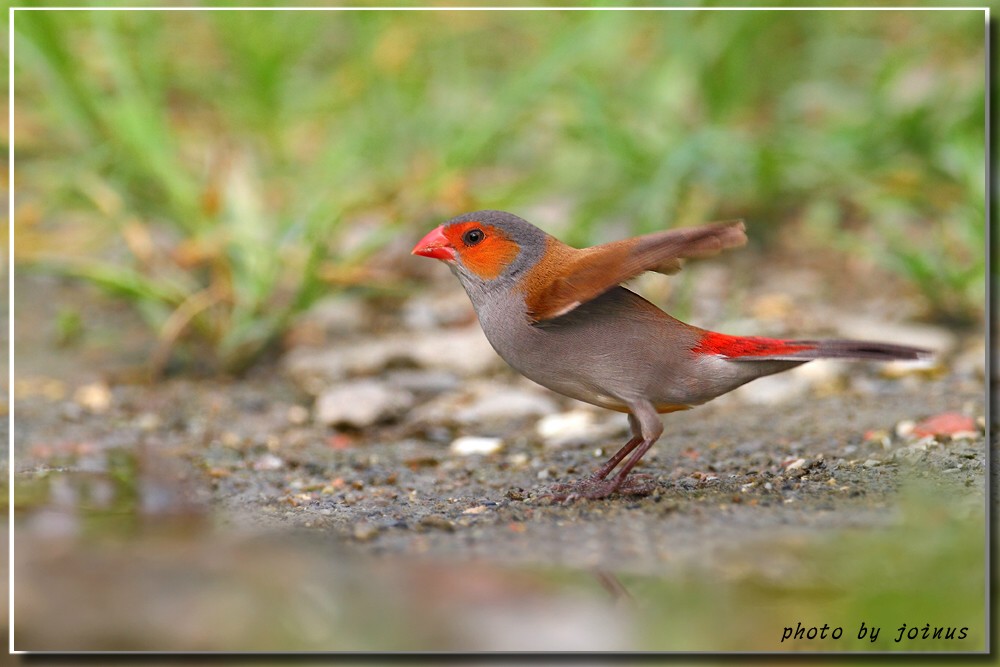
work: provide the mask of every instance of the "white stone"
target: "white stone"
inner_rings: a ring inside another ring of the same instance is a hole
[[[315,421],[325,425],[344,425],[360,428],[370,426],[378,422],[397,416],[412,406],[414,400],[411,393],[371,380],[357,380],[335,386],[325,391],[317,398],[315,410]]]
[[[464,376],[479,375],[491,370],[501,367],[505,364],[493,349],[477,323],[471,326],[460,329],[451,329],[426,332],[416,337],[411,336],[403,338],[413,360],[421,367],[452,371]]]
[[[464,456],[475,455],[488,455],[493,454],[499,451],[503,448],[503,442],[501,438],[491,437],[463,436],[458,438],[451,443],[450,449],[453,453]]]
[[[253,463],[253,469],[259,471],[276,470],[282,468],[285,464],[281,458],[269,453],[262,456]]]
[[[287,411],[287,419],[291,424],[298,425],[305,424],[309,419],[309,409],[300,405],[291,405]]]
[[[542,418],[536,426],[536,433],[548,447],[561,447],[576,444],[589,444],[620,435],[628,430],[627,417],[623,415],[613,415],[608,419],[599,419],[593,411],[585,409],[575,409],[567,412],[548,415]]]
[[[548,440],[563,437],[571,437],[586,434],[589,429],[593,427],[595,421],[593,413],[583,410],[573,410],[568,412],[549,415],[540,420],[536,426],[536,432],[541,438]]]
[[[557,409],[554,400],[543,395],[521,391],[516,389],[501,388],[481,395],[469,405],[457,411],[455,418],[459,423],[468,424],[488,422],[508,422],[526,418],[539,417],[553,412]]]
[[[897,437],[904,438],[909,437],[914,430],[916,423],[912,420],[902,420],[895,425],[895,433]]]
[[[461,383],[458,377],[453,373],[447,371],[439,370],[399,369],[387,373],[382,377],[387,384],[416,393],[437,394],[457,389]]]
[[[74,398],[75,402],[94,413],[103,413],[108,411],[112,403],[112,397],[111,392],[107,385],[100,382],[96,382],[79,387],[74,394]]]
[[[302,347],[294,349],[286,355],[283,362],[288,375],[301,387],[310,394],[317,395],[326,390],[330,385],[355,375],[373,375],[398,358],[404,360],[408,357],[405,352],[398,344],[388,342],[384,339],[352,342],[325,349]]]
[[[889,378],[900,378],[913,375],[930,376],[946,371],[942,365],[940,354],[935,356],[923,359],[913,360],[895,360],[887,362],[881,366],[880,375]]]
[[[786,466],[786,470],[793,470],[797,469],[802,468],[806,465],[807,461],[803,458],[798,458]]]
[[[849,373],[853,362],[837,359],[818,359],[794,368],[789,372],[800,377],[813,386],[828,384]]]
[[[811,390],[813,383],[809,377],[793,371],[762,377],[738,388],[731,393],[732,397],[737,400],[756,405],[773,405],[796,399],[806,394]]]

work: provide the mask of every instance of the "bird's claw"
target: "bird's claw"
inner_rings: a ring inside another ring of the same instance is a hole
[[[650,476],[638,474],[628,476],[623,481],[616,478],[608,479],[600,479],[593,476],[572,482],[566,483],[556,483],[545,488],[539,497],[546,498],[559,503],[568,504],[580,499],[596,500],[605,498],[615,493],[625,496],[645,496],[651,494],[657,486]]]

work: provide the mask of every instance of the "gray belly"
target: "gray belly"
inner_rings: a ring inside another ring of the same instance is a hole
[[[699,355],[692,351],[704,332],[674,319],[644,299],[624,288],[617,287],[561,317],[534,325],[526,320],[524,302],[520,294],[508,292],[499,298],[487,300],[476,310],[488,340],[506,362],[528,378],[563,395],[606,408],[624,410],[637,400],[647,400],[663,412],[674,406],[692,406],[706,402],[751,380],[796,366],[799,362],[769,361],[734,362],[712,355]]]
[[[523,299],[516,294],[489,303],[478,312],[483,329],[494,348],[511,366],[530,379],[561,394],[607,408],[624,409],[634,400],[645,399],[653,403],[687,405],[690,391],[686,389],[685,373],[691,367],[679,368],[682,355],[688,355],[696,337],[677,321],[677,331],[672,331],[669,316],[631,292],[619,287],[559,318],[534,325],[525,319]]]

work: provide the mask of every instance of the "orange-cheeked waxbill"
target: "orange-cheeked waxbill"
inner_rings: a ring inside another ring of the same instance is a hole
[[[680,270],[683,259],[706,257],[747,243],[742,220],[669,230],[582,249],[568,246],[518,216],[502,211],[484,210],[457,216],[428,233],[413,249],[413,254],[445,261],[465,288],[487,338],[500,357],[525,377],[565,396],[628,414],[632,438],[590,476],[572,484],[557,485],[550,495],[560,500],[571,497],[601,498],[616,492],[642,495],[653,488],[647,480],[630,478],[629,473],[664,431],[659,414],[695,407],[755,379],[789,369],[815,359],[916,360],[930,355],[928,350],[897,344],[851,340],[794,340],[733,336],[708,331],[679,321],[620,284],[648,270],[670,274]]]

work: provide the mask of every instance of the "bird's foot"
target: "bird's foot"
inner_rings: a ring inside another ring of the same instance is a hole
[[[550,499],[555,502],[562,502],[567,503],[579,499],[586,499],[593,500],[605,498],[615,493],[630,496],[645,496],[651,494],[657,486],[649,475],[636,474],[619,481],[617,477],[609,479],[600,479],[593,476],[567,483],[557,483],[549,486],[542,490],[538,497]]]

